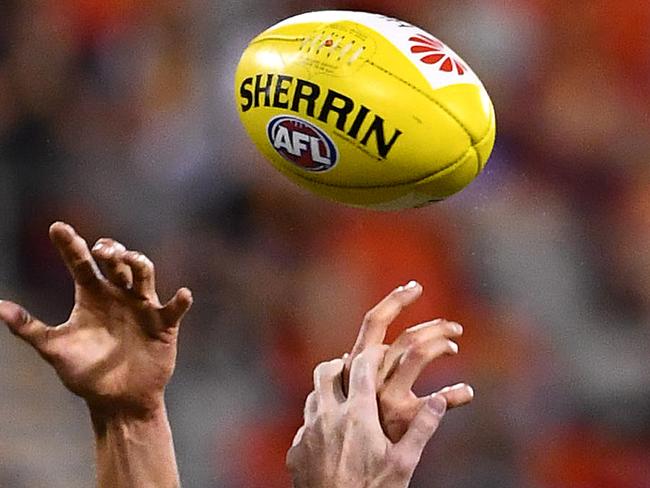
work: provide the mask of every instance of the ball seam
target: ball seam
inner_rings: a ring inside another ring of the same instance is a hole
[[[389,70],[367,59],[365,61],[370,65],[408,86],[428,99],[439,107],[444,112],[452,118],[463,130],[469,138],[474,146],[474,138],[471,133],[461,120],[457,117],[445,106],[440,102],[431,94],[427,93],[420,88],[398,76]],[[478,137],[478,141],[476,144],[483,140],[490,131],[491,123],[490,123],[485,133]]]

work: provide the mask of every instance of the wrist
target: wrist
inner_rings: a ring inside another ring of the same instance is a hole
[[[91,408],[91,415],[95,436],[98,484],[99,488],[131,488],[135,486],[139,488],[178,488],[180,484],[176,464],[172,436],[164,402],[160,401],[157,405],[144,409],[119,409],[109,410],[102,408]]]
[[[162,422],[167,423],[167,413],[163,396],[162,394],[144,403],[134,404],[124,404],[116,403],[107,405],[95,403],[87,402],[94,431],[96,435],[103,435],[108,427],[113,426],[119,426],[157,424]]]

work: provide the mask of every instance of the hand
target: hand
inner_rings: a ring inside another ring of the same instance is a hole
[[[68,321],[56,327],[50,327],[33,317],[21,307],[11,302],[0,301],[0,319],[6,322],[12,332],[32,345],[55,369],[59,377],[69,390],[85,399],[95,416],[117,412],[145,416],[160,408],[163,402],[163,391],[173,372],[176,358],[178,329],[181,319],[193,303],[189,289],[181,288],[166,305],[162,306],[156,293],[153,263],[145,256],[125,249],[121,244],[110,239],[99,239],[91,254],[85,241],[68,224],[56,223],[50,227],[50,238],[59,251],[74,280],[75,288],[75,304]],[[98,263],[104,270],[104,274],[99,270]]]
[[[458,344],[453,340],[463,335],[462,325],[442,319],[438,319],[411,327],[403,332],[388,350],[378,377],[378,396],[380,416],[383,428],[390,439],[395,443],[400,440],[417,414],[429,397],[419,398],[412,391],[413,385],[427,365],[436,358],[447,355],[454,355],[458,353]],[[398,287],[366,314],[359,335],[350,355],[345,357],[344,387],[347,383],[351,364],[354,358],[370,346],[383,343],[388,326],[395,320],[402,310],[420,297],[422,293],[422,286],[412,281],[408,285]],[[440,389],[438,394],[445,398],[449,409],[470,403],[474,395],[472,388],[463,383]]]
[[[400,488],[408,485],[425,445],[436,430],[446,410],[446,401],[443,395],[435,394],[426,398],[399,442],[393,443],[385,435],[380,424],[377,402],[377,390],[378,372],[384,358],[386,347],[373,345],[356,355],[351,365],[348,397],[343,393],[341,376],[344,368],[344,360],[338,359],[318,365],[314,373],[314,391],[308,396],[305,408],[303,427],[299,430],[287,455],[287,463],[292,475],[295,488]]]

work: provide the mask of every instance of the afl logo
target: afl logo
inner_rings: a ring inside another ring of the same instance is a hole
[[[312,172],[322,172],[327,171],[334,167],[338,160],[338,152],[335,144],[326,133],[314,125],[300,118],[291,116],[276,116],[270,120],[267,126],[267,135],[272,146],[281,156],[301,169]]]

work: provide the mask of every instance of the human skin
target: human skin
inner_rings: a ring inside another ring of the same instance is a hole
[[[32,316],[22,307],[12,302],[0,301],[0,319],[7,323],[11,332],[28,342],[53,366],[66,387],[86,401],[95,433],[98,487],[176,487],[180,485],[171,435],[164,402],[164,390],[175,368],[178,331],[181,320],[192,304],[192,294],[184,287],[163,307],[156,293],[154,266],[147,257],[111,239],[101,238],[90,251],[85,241],[66,223],[54,223],[49,234],[74,279],[75,304],[69,319],[56,327],[50,327]],[[399,441],[415,420],[422,407],[431,403],[431,397],[418,398],[411,391],[412,384],[427,364],[437,356],[457,353],[458,347],[451,339],[462,335],[462,329],[457,323],[438,320],[418,325],[407,330],[388,348],[376,377],[381,423],[391,442]],[[358,355],[382,342],[387,328],[401,310],[421,294],[421,286],[411,283],[394,291],[366,315],[355,348],[343,362],[347,369]],[[463,384],[441,390],[435,398],[444,398],[445,406],[456,406],[469,402],[472,396],[471,388]],[[343,374],[339,379],[342,391],[346,390]],[[318,472],[318,462],[312,468]]]
[[[425,397],[417,397],[411,389],[426,366],[439,357],[458,353],[458,345],[452,340],[461,336],[464,330],[460,324],[439,319],[410,327],[390,346],[382,344],[387,328],[403,309],[421,295],[422,287],[414,281],[405,286],[398,287],[366,314],[358,337],[351,354],[319,365],[314,372],[314,390],[306,400],[303,425],[299,430],[287,455],[287,463],[296,488],[314,488],[335,486],[339,488],[396,488],[407,487],[425,446],[438,427],[447,409],[467,404],[474,398],[473,388],[463,383],[448,387]]]
[[[405,330],[390,346],[383,361],[378,377],[378,397],[382,425],[389,438],[395,442],[399,441],[428,398],[415,395],[412,390],[414,383],[428,365],[436,358],[458,354],[459,346],[455,341],[463,335],[463,327],[458,323],[439,318],[413,326]],[[397,287],[367,313],[364,318],[355,344],[350,354],[344,357],[345,367],[343,374],[344,388],[347,383],[351,364],[354,358],[368,347],[382,344],[390,325],[404,309],[417,300],[423,294],[423,288],[419,283],[412,281],[405,285]],[[465,383],[459,383],[442,389],[437,392],[445,398],[448,409],[456,408],[470,403],[475,395],[473,389]]]
[[[154,267],[150,260],[141,253],[126,250],[124,246],[110,239],[101,239],[90,252],[87,244],[70,225],[58,222],[50,227],[50,237],[74,279],[75,304],[68,320],[55,327],[48,326],[28,313],[23,307],[8,301],[0,301],[0,319],[7,324],[11,332],[29,343],[54,369],[65,386],[73,393],[83,398],[88,406],[95,437],[97,472],[97,485],[101,488],[175,488],[180,486],[171,433],[164,402],[164,390],[173,373],[176,359],[178,331],[181,320],[192,304],[192,294],[187,288],[181,288],[170,301],[162,306],[156,293]]]
[[[287,456],[287,464],[292,475],[294,488],[407,488],[425,445],[437,429],[446,410],[446,401],[443,395],[434,394],[427,398],[399,442],[393,443],[385,434],[380,423],[377,399],[377,382],[387,346],[372,345],[357,355],[351,364],[348,394],[343,393],[341,377],[345,365],[342,358],[320,364],[314,372],[314,391],[308,396],[305,407],[304,424],[298,432]]]

